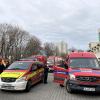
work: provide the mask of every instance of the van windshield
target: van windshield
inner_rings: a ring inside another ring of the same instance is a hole
[[[8,70],[27,70],[30,66],[32,63],[33,62],[15,62],[11,64],[7,69]]]
[[[98,62],[96,58],[71,58],[70,61],[70,67],[73,68],[88,68],[99,69],[100,67]]]

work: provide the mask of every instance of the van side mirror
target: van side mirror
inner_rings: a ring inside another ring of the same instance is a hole
[[[30,72],[36,71],[36,69],[32,69],[31,67]]]
[[[67,70],[68,68],[68,63],[66,62],[65,61],[64,65]]]
[[[65,68],[68,69],[68,64],[65,64]]]
[[[37,68],[42,68],[44,66],[41,64],[37,64]]]
[[[32,72],[37,70],[37,66],[32,66],[30,71]]]

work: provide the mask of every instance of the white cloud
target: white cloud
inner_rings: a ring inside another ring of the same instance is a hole
[[[35,35],[41,39],[43,41],[51,41],[55,42],[63,40],[68,42],[70,44],[70,48],[72,46],[74,46],[78,48],[87,48],[89,42],[93,41],[97,41],[97,31],[100,26],[100,15],[99,11],[100,7],[100,0],[57,0],[0,0],[0,22],[17,24],[22,27],[27,31]]]

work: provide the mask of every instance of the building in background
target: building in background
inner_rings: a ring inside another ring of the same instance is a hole
[[[100,52],[99,48],[100,50],[100,42],[90,42],[89,45],[90,50],[95,53]]]
[[[99,30],[98,36],[99,34],[98,38],[99,37],[98,41],[99,40],[98,42],[90,42],[89,45],[90,51],[94,52],[98,59],[100,59],[100,32]]]
[[[59,55],[66,54],[68,53],[68,46],[66,42],[62,41],[61,42],[55,43],[55,45],[57,49],[57,51]]]
[[[100,59],[100,42],[91,42],[90,44],[89,42],[89,47],[92,52],[94,52],[98,59],[99,57]]]

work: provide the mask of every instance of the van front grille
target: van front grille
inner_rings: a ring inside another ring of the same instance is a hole
[[[76,79],[80,81],[91,82],[95,82],[99,79],[97,77],[91,76],[77,76]]]
[[[2,77],[1,80],[3,82],[15,82],[16,80],[16,78],[12,78],[6,77]]]

